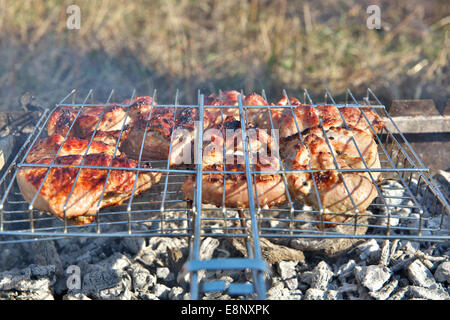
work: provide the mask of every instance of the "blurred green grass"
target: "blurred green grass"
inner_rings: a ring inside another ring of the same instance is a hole
[[[118,97],[125,98],[136,88],[138,94],[149,94],[157,88],[159,101],[171,103],[176,89],[181,89],[181,103],[195,103],[198,88],[207,93],[221,89],[240,88],[247,92],[265,90],[269,97],[278,98],[284,88],[292,95],[301,97],[303,88],[307,88],[318,101],[322,101],[324,89],[328,87],[340,98],[347,87],[361,97],[370,86],[388,106],[392,99],[433,99],[441,108],[449,97],[449,55],[450,5],[448,1],[362,1],[350,0],[328,1],[241,1],[237,0],[215,1],[172,0],[166,1],[98,1],[24,1],[0,0],[0,109],[18,108],[19,97],[27,91],[33,94],[41,104],[48,106],[55,103],[73,88],[78,88],[81,94],[92,87],[99,99],[106,97],[110,89],[115,88]],[[381,30],[369,30],[366,26],[366,9],[372,3],[381,7]],[[67,6],[77,4],[81,10],[81,30],[70,30],[66,28]]]

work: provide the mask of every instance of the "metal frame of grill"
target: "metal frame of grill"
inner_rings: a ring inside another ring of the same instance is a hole
[[[150,161],[152,168],[89,167],[108,171],[105,189],[111,170],[131,170],[136,172],[151,171],[163,173],[159,183],[140,195],[134,197],[135,183],[131,198],[121,205],[99,209],[101,198],[98,203],[94,222],[89,225],[69,225],[67,219],[59,219],[34,209],[33,205],[44,181],[30,204],[25,201],[17,186],[16,175],[19,168],[48,167],[46,178],[51,168],[63,166],[52,163],[48,165],[25,164],[24,160],[37,139],[45,136],[45,129],[51,114],[59,106],[78,108],[78,112],[70,127],[69,132],[83,109],[95,106],[108,106],[114,97],[114,89],[103,104],[95,103],[92,89],[82,101],[77,103],[76,90],[72,91],[51,110],[45,110],[25,142],[3,173],[0,182],[0,244],[7,243],[48,240],[71,237],[151,237],[156,236],[187,237],[191,239],[189,260],[185,266],[185,271],[191,274],[191,297],[197,299],[201,292],[226,291],[232,294],[265,298],[264,274],[268,269],[261,255],[260,237],[319,239],[331,238],[380,239],[405,239],[417,241],[449,241],[448,218],[450,207],[446,198],[438,188],[429,172],[398,128],[384,106],[369,88],[361,104],[347,88],[345,103],[337,104],[330,91],[326,88],[324,103],[342,107],[360,108],[361,112],[374,134],[382,168],[378,169],[368,168],[353,137],[353,142],[365,165],[364,169],[341,169],[332,155],[338,172],[367,172],[376,187],[378,198],[369,208],[378,213],[368,216],[363,212],[359,212],[344,180],[344,186],[355,209],[346,221],[333,223],[346,228],[344,232],[325,227],[324,214],[314,177],[314,186],[319,205],[319,210],[303,207],[287,193],[287,203],[275,208],[261,208],[252,187],[257,173],[249,161],[250,146],[247,141],[248,122],[247,111],[253,108],[268,109],[272,128],[271,108],[285,108],[293,113],[295,106],[290,103],[286,106],[244,106],[240,93],[238,106],[204,106],[204,95],[199,91],[197,105],[181,105],[177,90],[173,104],[158,104],[157,107],[169,107],[177,109],[187,107],[199,109],[199,127],[197,131],[197,145],[194,151],[197,159],[202,159],[203,111],[207,108],[239,108],[245,164],[245,172],[223,171],[225,175],[233,173],[244,173],[248,182],[249,208],[239,209],[209,206],[202,203],[202,175],[210,172],[203,169],[201,162],[190,168],[171,168],[168,161]],[[200,256],[201,237],[238,237],[245,241],[248,254],[246,258],[235,258],[202,260]],[[253,283],[240,283],[226,284],[222,281],[201,282],[198,275],[201,270],[210,271],[236,269],[250,271]],[[391,122],[397,132],[392,132],[385,127],[380,133],[376,134],[362,108],[369,106],[387,121]],[[190,202],[184,200],[181,188],[187,175],[195,175],[196,181],[194,200]],[[402,196],[387,195],[386,190],[395,188],[375,183],[372,172],[381,172],[385,180],[395,180]],[[398,216],[395,211],[404,207],[416,213],[415,217]],[[281,170],[266,173],[281,174],[287,191],[286,174],[293,171],[285,170],[280,159]],[[302,92],[304,102],[316,107],[307,89]],[[427,227],[426,221],[440,215],[439,226]],[[88,144],[88,150],[97,131],[99,120]],[[123,124],[115,150],[116,155],[124,128]],[[138,160],[140,164],[144,143],[143,139]],[[384,218],[385,223],[379,224],[371,221]],[[324,129],[323,131],[329,148],[332,148]],[[87,167],[82,163],[73,167],[81,169]],[[305,219],[303,214],[312,214],[312,218]],[[137,94],[134,90],[129,101],[134,99]],[[310,167],[306,172],[321,171]],[[357,231],[362,227],[367,231],[362,234]],[[78,174],[71,189],[70,196],[78,178]],[[156,89],[153,93],[153,101],[156,101]],[[287,92],[283,89],[283,95],[289,99]],[[377,212],[380,207],[384,208],[384,213]],[[169,160],[172,149],[172,140],[169,150]],[[393,219],[401,222],[393,226]],[[267,101],[266,93],[262,91],[263,98]],[[125,108],[131,105],[117,104]],[[68,131],[63,142],[70,136]],[[347,124],[341,114],[345,128]]]

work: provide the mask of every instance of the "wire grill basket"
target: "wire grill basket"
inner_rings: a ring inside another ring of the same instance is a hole
[[[138,166],[133,172],[153,171],[162,173],[160,182],[142,194],[131,197],[121,205],[97,210],[94,222],[88,225],[70,225],[66,219],[60,219],[32,208],[37,196],[30,202],[25,201],[18,187],[16,177],[19,168],[34,167],[24,161],[31,148],[38,139],[45,136],[48,120],[57,107],[64,105],[79,110],[95,106],[107,106],[114,98],[114,90],[102,104],[95,103],[92,90],[79,102],[75,89],[51,110],[45,110],[22,147],[4,170],[0,182],[0,243],[34,241],[72,237],[189,237],[191,241],[189,260],[185,266],[185,271],[191,273],[191,296],[197,298],[200,291],[226,291],[236,294],[265,298],[264,272],[268,270],[261,256],[260,238],[314,239],[343,238],[408,239],[418,241],[449,241],[449,205],[446,198],[437,187],[429,172],[398,128],[384,106],[370,89],[360,103],[348,89],[344,103],[337,103],[327,88],[324,103],[342,107],[360,108],[375,135],[381,166],[378,170],[366,167],[360,171],[368,173],[374,183],[372,173],[381,171],[383,183],[375,184],[378,196],[365,213],[355,210],[346,221],[333,223],[332,227],[325,227],[322,208],[314,209],[295,201],[288,193],[286,203],[275,208],[260,207],[252,187],[257,173],[250,164],[246,131],[248,130],[247,113],[254,108],[264,108],[270,111],[273,106],[244,106],[239,96],[239,106],[213,106],[217,108],[235,108],[239,110],[244,148],[245,174],[248,184],[249,208],[237,209],[202,204],[202,177],[205,172],[201,163],[187,168],[172,168],[167,161],[150,161],[152,167]],[[199,255],[201,238],[205,237],[240,238],[245,241],[248,253],[246,258],[237,258],[202,260]],[[227,285],[220,281],[201,283],[197,273],[201,270],[222,270],[239,269],[251,271],[253,283],[236,283]],[[177,91],[173,104],[158,104],[157,107],[198,108],[200,117],[197,133],[200,142],[203,134],[203,111],[210,106],[204,105],[204,95],[199,91],[197,105],[180,105]],[[368,105],[397,131],[392,132],[386,126],[377,135],[361,108]],[[181,188],[188,175],[195,175],[196,187],[193,201],[185,201]],[[302,93],[304,102],[316,107],[307,90]],[[198,143],[194,151],[198,159],[202,159],[202,145]],[[281,170],[274,172],[282,175],[285,185],[287,172],[281,162]],[[292,110],[296,107],[289,103],[285,108]],[[107,176],[113,167],[98,167],[109,171]],[[130,105],[120,104],[127,110]],[[123,125],[120,131],[119,140],[124,129]],[[45,167],[58,167],[53,163]],[[343,173],[347,169],[335,169]],[[261,95],[268,101],[264,91]],[[136,96],[133,91],[130,101]],[[74,167],[86,168],[83,164]],[[282,96],[289,97],[284,90]],[[153,92],[153,102],[157,92]]]

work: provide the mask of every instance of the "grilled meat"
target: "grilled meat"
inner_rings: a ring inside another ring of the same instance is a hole
[[[94,214],[98,205],[99,209],[107,206],[120,204],[131,197],[132,188],[136,178],[136,172],[132,170],[120,169],[111,169],[104,193],[102,193],[108,172],[107,169],[88,168],[92,166],[131,168],[138,168],[138,162],[128,159],[117,150],[114,157],[115,147],[101,142],[93,141],[89,147],[89,141],[73,137],[69,137],[65,142],[61,135],[55,134],[37,141],[31,149],[25,160],[28,163],[37,165],[34,167],[24,167],[19,169],[17,175],[17,181],[24,198],[30,203],[43,183],[42,187],[33,205],[37,209],[49,212],[61,218],[66,217],[71,222],[79,224],[88,223],[94,220],[93,216],[84,216]],[[161,174],[153,172],[146,171],[138,173],[136,185],[135,195],[150,188],[160,180]],[[79,175],[64,214],[64,207],[79,171]],[[51,168],[47,167],[52,163],[65,166]],[[82,165],[87,167],[80,169],[73,165]],[[103,194],[103,199],[99,202]],[[145,168],[149,168],[148,164]]]
[[[371,135],[357,128],[348,129],[330,127],[326,132],[330,146],[326,141],[322,128],[315,127],[307,130],[302,134],[303,145],[298,135],[290,137],[283,147],[282,152],[287,170],[299,170],[287,175],[288,187],[297,200],[312,206],[317,210],[322,207],[325,213],[324,218],[328,221],[345,221],[348,216],[336,214],[354,212],[356,206],[359,212],[364,212],[377,195],[376,189],[368,172],[346,172],[340,173],[334,169],[348,169],[373,168],[380,168],[380,163],[378,157],[377,147]],[[375,180],[379,179],[380,175],[374,172],[371,177]],[[311,173],[303,170],[318,169],[321,171]],[[315,191],[313,177],[316,183],[318,195]],[[352,136],[357,144],[358,150],[352,140]],[[358,149],[361,151],[362,159],[359,154]]]
[[[203,174],[202,181],[202,201],[219,207],[223,205],[232,208],[245,208],[249,207],[248,184],[245,173],[244,154],[240,122],[229,116],[223,123],[216,125],[210,133],[204,136],[204,146],[202,163],[204,171],[215,171],[211,173]],[[271,139],[265,131],[256,130],[254,134],[249,134],[249,142],[248,146],[251,153],[249,160],[253,166],[252,171],[275,171],[280,170],[280,161]],[[253,190],[259,206],[273,206],[286,201],[286,191],[285,186],[280,175],[275,173],[259,173],[254,175]],[[187,177],[182,189],[186,199],[193,200],[195,185],[195,176],[191,175]],[[237,129],[231,134],[221,134],[227,129]],[[242,171],[235,173],[220,173],[224,171]]]

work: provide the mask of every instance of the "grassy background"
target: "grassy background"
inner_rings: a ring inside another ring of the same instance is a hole
[[[139,94],[149,94],[157,87],[159,102],[172,103],[175,89],[181,89],[181,103],[195,103],[197,88],[207,93],[220,89],[240,88],[247,92],[265,90],[269,97],[279,97],[283,88],[293,95],[301,97],[300,93],[305,87],[322,102],[325,86],[338,96],[348,87],[361,98],[370,86],[388,106],[392,99],[433,99],[439,107],[443,107],[450,95],[449,55],[450,5],[447,0],[421,1],[362,1],[350,0],[328,1],[248,1],[238,0],[216,1],[171,0],[165,1],[126,0],[106,1],[32,1],[0,0],[0,109],[19,108],[19,97],[26,91],[36,96],[36,103],[48,106],[57,102],[73,88],[78,88],[81,96],[93,87],[97,99],[105,98],[111,89],[115,88],[118,100],[129,96],[135,87]],[[366,26],[366,9],[371,3],[381,6],[381,30],[369,30]],[[81,9],[81,30],[67,30],[67,6],[77,4]]]

